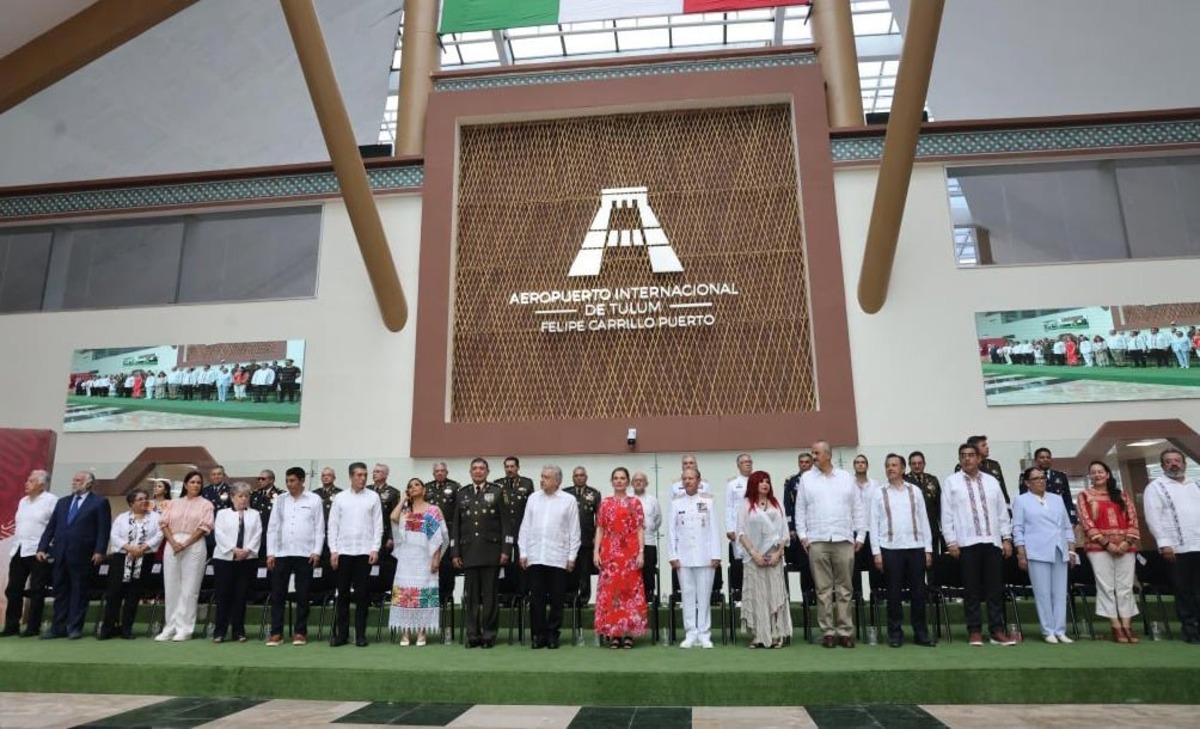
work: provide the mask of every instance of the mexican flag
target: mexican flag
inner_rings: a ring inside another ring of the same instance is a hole
[[[440,33],[456,33],[588,21],[597,21],[690,13],[723,12],[791,5],[809,5],[812,0],[443,0]]]

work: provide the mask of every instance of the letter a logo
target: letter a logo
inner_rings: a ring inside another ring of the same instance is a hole
[[[601,270],[605,248],[618,247],[645,247],[653,273],[677,273],[683,271],[683,267],[648,202],[648,188],[643,187],[602,189],[599,208],[569,271],[568,277],[598,276]],[[624,229],[613,229],[612,216],[619,209],[631,209],[639,221],[640,227]]]

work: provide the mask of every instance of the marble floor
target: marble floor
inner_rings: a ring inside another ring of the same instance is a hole
[[[239,729],[253,727],[286,727],[290,729],[337,726],[358,729],[381,727],[446,727],[454,729],[811,729],[906,729],[941,728],[1093,727],[1105,725],[1153,727],[1167,729],[1196,726],[1194,705],[861,705],[798,707],[610,707],[413,704],[378,702],[328,702],[305,700],[259,700],[117,695],[0,693],[0,728],[41,729],[80,727]]]

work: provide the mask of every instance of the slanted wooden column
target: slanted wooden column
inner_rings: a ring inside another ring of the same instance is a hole
[[[432,74],[439,70],[441,57],[437,31],[439,4],[436,0],[406,0],[404,18],[395,152],[396,156],[423,155],[425,121],[429,95],[432,91]]]
[[[850,0],[815,0],[812,7],[811,21],[814,39],[819,47],[818,56],[825,82],[828,119],[832,128],[839,128],[861,126],[864,122],[864,115]]]

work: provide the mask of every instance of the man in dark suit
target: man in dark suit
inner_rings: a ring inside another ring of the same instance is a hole
[[[514,551],[511,562],[511,568],[505,569],[500,588],[503,594],[525,594],[528,590],[528,574],[519,568],[520,558],[518,543],[520,529],[523,519],[527,500],[534,490],[534,485],[531,479],[519,474],[520,462],[516,456],[510,456],[504,459],[505,477],[498,482],[504,492],[504,500],[512,533]]]
[[[499,615],[497,587],[499,568],[510,563],[514,532],[509,523],[509,510],[504,502],[504,490],[497,484],[486,481],[489,470],[487,461],[477,457],[470,464],[471,483],[461,488],[457,494],[451,528],[450,548],[454,567],[464,571],[464,597],[468,648],[494,648]]]
[[[86,591],[90,573],[104,558],[107,548],[112,520],[110,506],[107,499],[93,494],[94,475],[81,471],[72,476],[70,496],[59,500],[39,544],[37,557],[40,562],[53,557],[53,577],[54,603],[52,627],[39,637],[46,639],[66,637],[73,640],[82,637],[87,604]]]

